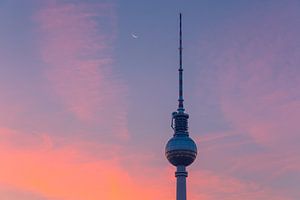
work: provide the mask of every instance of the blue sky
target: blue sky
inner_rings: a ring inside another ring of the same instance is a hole
[[[5,0],[0,2],[0,110],[0,158],[2,162],[0,170],[0,198],[7,200],[23,199],[37,200],[54,199],[60,200],[103,199],[107,200],[128,199],[175,199],[174,168],[169,164],[164,156],[165,143],[173,134],[170,127],[171,113],[176,110],[178,89],[178,13],[183,12],[183,54],[185,106],[190,116],[190,135],[197,142],[199,153],[196,162],[189,168],[188,195],[191,200],[239,199],[250,200],[297,200],[300,196],[298,185],[300,180],[299,137],[299,56],[299,4],[298,0],[276,1],[239,1],[235,0],[221,1],[178,1],[143,1],[139,0],[117,1],[92,0],[28,1]]]

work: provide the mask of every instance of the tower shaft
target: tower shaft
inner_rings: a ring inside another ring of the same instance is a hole
[[[176,200],[185,200],[187,199],[186,184],[186,178],[188,175],[187,171],[186,170],[185,166],[177,166],[177,171],[175,172],[175,176],[177,180],[176,181]]]

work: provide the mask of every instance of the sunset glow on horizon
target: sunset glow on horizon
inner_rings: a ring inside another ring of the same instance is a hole
[[[236,0],[220,1],[203,0],[197,1],[83,0],[30,0],[26,1],[2,0],[0,4],[0,45],[0,200],[175,200],[175,168],[170,165],[164,156],[165,144],[173,133],[170,125],[171,113],[177,109],[178,29],[178,12],[183,12],[183,56],[186,112],[190,114],[189,131],[198,146],[198,157],[188,169],[187,187],[189,200],[300,200],[300,166],[300,39],[300,2],[296,0],[278,1],[240,1]]]

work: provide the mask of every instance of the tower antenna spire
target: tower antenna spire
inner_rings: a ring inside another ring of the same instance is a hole
[[[179,100],[178,111],[180,112],[184,112],[185,108],[184,110],[183,100],[184,102],[183,95],[183,75],[182,58],[182,49],[183,51],[182,44],[182,15],[180,12],[179,16],[180,20],[179,39],[179,70],[179,97],[178,102]]]

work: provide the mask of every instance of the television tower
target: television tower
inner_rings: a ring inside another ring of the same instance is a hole
[[[183,103],[184,99],[183,98],[183,79],[182,56],[182,15],[180,12],[180,19],[179,42],[179,97],[178,102],[179,102],[177,111],[172,113],[172,121],[171,126],[174,131],[174,136],[167,142],[165,149],[165,154],[167,158],[172,165],[176,166],[177,169],[175,173],[175,176],[177,180],[176,187],[176,200],[187,200],[186,193],[186,178],[188,174],[186,170],[186,167],[193,163],[196,158],[197,154],[197,147],[194,141],[189,137],[188,128],[188,121],[189,115],[183,111],[185,111]]]

